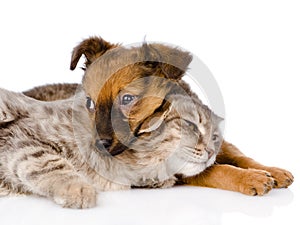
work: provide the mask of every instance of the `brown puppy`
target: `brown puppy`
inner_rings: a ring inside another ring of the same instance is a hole
[[[100,38],[95,37],[83,41],[74,49],[70,68],[74,70],[82,54],[86,56],[86,71],[83,81],[83,87],[87,94],[87,105],[90,109],[90,115],[94,122],[98,132],[94,140],[102,151],[106,149],[113,155],[117,155],[128,149],[126,146],[133,143],[138,131],[150,121],[158,117],[168,110],[168,103],[164,100],[166,96],[174,92],[174,85],[179,84],[187,93],[192,94],[188,86],[181,79],[192,59],[189,53],[156,44],[146,44],[139,48],[134,48],[129,51],[125,48],[107,42]],[[236,191],[251,195],[261,195],[267,193],[271,175],[274,179],[274,187],[287,187],[294,181],[291,172],[278,168],[264,166],[247,157],[234,146],[224,140],[217,158],[217,164],[209,168],[199,175],[188,178],[182,178],[180,182],[186,184],[212,187]]]

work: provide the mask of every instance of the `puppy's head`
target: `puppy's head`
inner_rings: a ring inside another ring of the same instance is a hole
[[[165,100],[167,95],[170,94],[176,85],[178,80],[182,78],[192,58],[190,54],[179,49],[160,44],[149,44],[145,43],[138,47],[133,47],[127,48],[107,42],[100,38],[96,37],[92,37],[82,42],[74,49],[70,68],[74,70],[82,54],[87,58],[85,63],[86,69],[83,81],[83,87],[87,97],[86,106],[91,118],[95,125],[97,132],[95,139],[95,143],[100,150],[107,150],[113,155],[119,154],[130,147],[138,137],[141,132],[150,131],[158,128],[161,124],[162,119],[169,109],[170,103]]]

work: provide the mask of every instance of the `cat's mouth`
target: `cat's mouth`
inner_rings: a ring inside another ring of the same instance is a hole
[[[206,148],[205,151],[206,151],[208,155],[208,159],[209,159],[215,155],[215,151],[209,148]]]
[[[199,161],[200,157],[201,159],[206,158],[206,160],[208,160],[212,158],[215,154],[216,152],[212,149],[207,147],[203,149],[195,147],[194,148],[187,146],[185,146],[186,151],[187,150],[186,154],[190,155],[193,159],[191,160],[190,161],[194,163]],[[207,159],[206,157],[207,154]]]
[[[194,150],[196,155],[198,156],[198,155],[202,156],[205,152],[207,154],[208,158],[209,159],[214,156],[215,152],[215,151],[209,148],[205,148],[204,150],[199,148],[195,148]]]

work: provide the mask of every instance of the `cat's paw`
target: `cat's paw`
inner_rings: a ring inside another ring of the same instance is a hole
[[[157,179],[143,179],[136,183],[136,184],[130,187],[134,188],[169,188],[175,185],[176,181],[176,178],[174,177],[171,178],[163,181],[161,181]]]
[[[288,171],[280,168],[274,167],[266,167],[265,170],[269,172],[274,179],[274,188],[286,188],[292,184],[294,180],[294,178],[292,174]]]
[[[173,178],[170,178],[170,179],[156,183],[157,184],[152,187],[154,188],[169,188],[174,186],[176,182],[177,181]]]
[[[169,179],[165,181],[164,181],[161,187],[162,188],[168,188],[172,187],[176,184],[176,180],[174,179]]]
[[[88,184],[81,182],[74,182],[62,186],[59,190],[55,193],[54,200],[56,203],[66,208],[72,208],[81,209],[94,207],[96,204],[97,195],[96,191],[94,187]]]
[[[262,170],[251,169],[247,169],[240,180],[240,183],[239,190],[241,193],[254,196],[255,195],[261,195],[259,196],[266,194],[273,188],[274,184],[274,180],[269,172]]]

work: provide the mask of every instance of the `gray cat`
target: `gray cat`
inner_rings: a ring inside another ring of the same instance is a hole
[[[221,141],[221,135],[218,128],[219,118],[198,100],[185,95],[175,94],[168,97],[170,108],[154,122],[140,128],[136,142],[122,153],[113,157],[105,151],[99,151],[92,142],[95,130],[86,105],[86,96],[82,90],[73,98],[51,102],[41,102],[20,94],[0,89],[0,196],[12,194],[36,194],[53,200],[64,207],[79,208],[87,208],[95,206],[97,191],[129,189],[133,186],[142,187],[169,187],[174,185],[177,179],[174,175],[190,176],[198,174],[206,168],[214,163]]]

